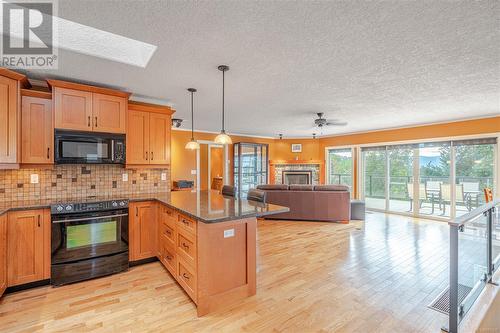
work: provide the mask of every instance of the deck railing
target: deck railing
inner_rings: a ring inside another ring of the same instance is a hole
[[[500,200],[496,199],[475,209],[467,214],[453,220],[449,222],[450,232],[450,260],[449,283],[449,315],[448,332],[457,333],[460,323],[487,283],[491,283],[492,276],[500,265],[500,219],[498,209],[500,204]]]

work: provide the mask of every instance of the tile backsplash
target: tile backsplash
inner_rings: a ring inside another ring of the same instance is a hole
[[[141,169],[133,170],[114,165],[58,165],[51,169],[32,169],[10,170],[0,170],[0,202],[5,202],[23,200],[85,198],[100,196],[117,196],[129,194],[170,192],[170,169]],[[32,173],[38,175],[38,183],[32,185],[31,180]],[[166,174],[166,180],[162,180],[162,173]],[[128,179],[124,182],[123,174]]]

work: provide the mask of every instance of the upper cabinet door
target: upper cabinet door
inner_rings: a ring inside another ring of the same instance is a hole
[[[47,99],[23,96],[22,101],[22,163],[45,164],[50,164],[54,162],[53,137],[54,130],[52,112],[52,101]]]
[[[172,116],[158,113],[150,113],[150,164],[170,164],[170,141],[171,121],[171,117]]]
[[[150,123],[150,114],[147,112],[129,110],[127,124],[126,147],[126,164],[149,164],[150,154],[150,143],[149,139]]]
[[[92,94],[91,92],[55,87],[54,90],[54,100],[55,128],[88,131],[92,131],[93,122],[92,121]]]
[[[126,119],[127,99],[122,97],[108,95],[96,93],[93,93],[92,97],[93,109],[93,130],[98,132],[115,133],[126,133]]]
[[[20,129],[19,127],[20,121],[18,112],[19,102],[18,81],[6,77],[0,76],[0,163],[18,163],[20,158],[18,155],[18,150]]]

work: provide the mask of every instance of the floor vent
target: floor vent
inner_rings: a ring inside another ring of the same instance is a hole
[[[447,287],[444,291],[439,294],[437,298],[433,301],[431,303],[428,307],[444,314],[449,314],[449,300],[450,296],[449,287]],[[458,286],[458,303],[460,304],[472,290],[470,287],[460,284]]]

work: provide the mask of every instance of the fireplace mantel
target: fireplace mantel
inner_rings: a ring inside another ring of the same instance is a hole
[[[270,184],[275,184],[275,170],[276,166],[285,165],[304,165],[319,166],[319,184],[325,184],[325,161],[321,160],[298,160],[292,159],[294,160],[269,160],[269,178]]]

